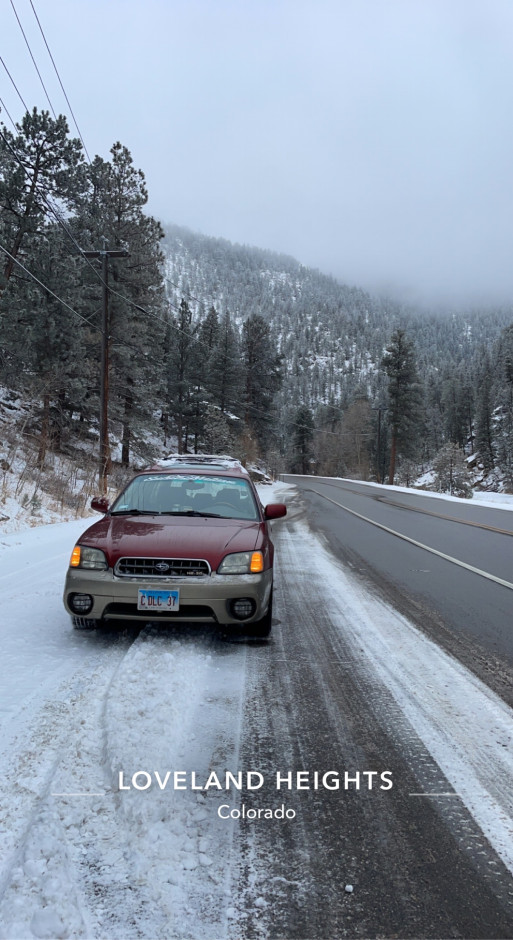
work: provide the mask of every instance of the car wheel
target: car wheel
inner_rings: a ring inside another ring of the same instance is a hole
[[[96,629],[99,625],[100,622],[98,620],[74,615],[71,618],[73,628],[77,630],[89,630]]]
[[[260,620],[253,623],[244,628],[245,633],[250,637],[265,638],[270,635],[272,628],[272,617],[273,603],[272,590],[267,611],[265,615]]]

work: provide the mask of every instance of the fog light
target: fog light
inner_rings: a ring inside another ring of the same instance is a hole
[[[86,614],[90,612],[93,606],[93,597],[87,594],[82,594],[76,593],[70,595],[68,599],[69,605],[74,612],[82,614]]]
[[[231,611],[234,617],[240,620],[245,620],[249,618],[254,614],[256,607],[255,601],[251,598],[241,598],[231,602]]]

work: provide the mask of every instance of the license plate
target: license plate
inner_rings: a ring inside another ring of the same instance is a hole
[[[175,611],[179,610],[179,589],[171,590],[141,589],[138,592],[138,610],[153,612],[162,612]]]

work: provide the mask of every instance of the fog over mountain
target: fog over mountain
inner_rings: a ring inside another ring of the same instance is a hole
[[[354,286],[301,263],[291,256],[208,236],[177,225],[166,225],[164,243],[167,296],[176,307],[184,296],[195,312],[214,304],[219,316],[228,311],[240,325],[254,312],[264,315],[279,338],[281,351],[290,355],[292,348],[303,357],[315,359],[332,354],[335,347],[350,349],[353,343],[361,358],[377,365],[391,332],[398,327],[408,329],[415,338],[420,361],[428,371],[441,371],[453,365],[471,361],[482,347],[491,347],[504,328],[513,322],[513,305],[471,305],[463,309],[451,308],[445,305],[431,308],[368,292],[360,285]],[[305,323],[311,324],[306,336],[302,333]]]

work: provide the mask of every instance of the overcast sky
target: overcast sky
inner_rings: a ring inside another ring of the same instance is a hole
[[[212,235],[283,252],[352,284],[413,299],[455,302],[513,301],[513,0],[138,0],[33,0],[89,153],[107,158],[113,142],[121,140],[147,177],[152,215]],[[49,107],[9,0],[1,0],[0,53],[28,106]],[[28,0],[13,0],[56,112],[69,112]],[[1,64],[0,95],[14,120],[20,120],[24,109]]]

